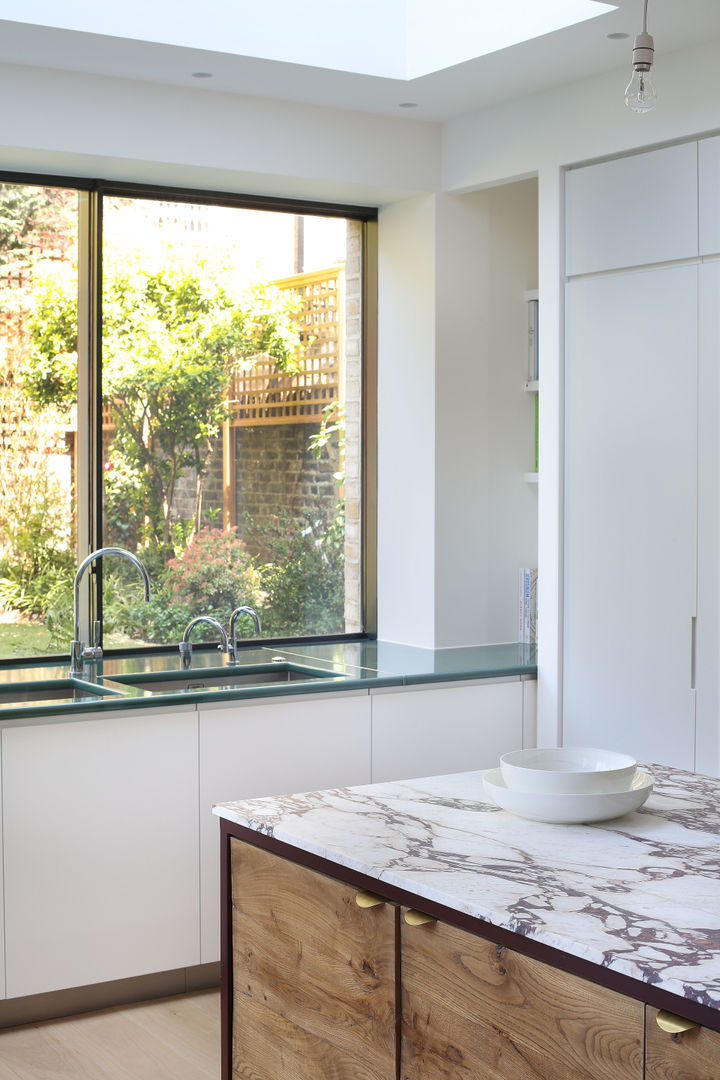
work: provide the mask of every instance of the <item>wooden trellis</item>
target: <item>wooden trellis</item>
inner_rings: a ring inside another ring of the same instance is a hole
[[[284,375],[278,372],[273,361],[265,356],[254,361],[252,369],[235,377],[230,392],[231,423],[232,427],[320,422],[324,407],[340,400],[342,343],[341,300],[342,270],[338,268],[297,275],[274,282],[281,290],[295,293],[303,303],[294,317],[300,330],[301,348],[301,371],[294,375]]]

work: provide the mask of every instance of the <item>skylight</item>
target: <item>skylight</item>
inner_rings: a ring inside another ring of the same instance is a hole
[[[16,0],[0,0],[0,19],[69,30],[330,69],[403,80],[411,80],[602,15],[618,5],[590,0],[447,0],[303,0],[206,0],[199,6],[195,0],[126,0],[122,5],[100,4],[86,0],[24,0],[20,19]]]

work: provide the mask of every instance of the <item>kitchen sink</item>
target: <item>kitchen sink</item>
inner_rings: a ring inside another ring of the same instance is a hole
[[[209,690],[231,690],[254,686],[270,686],[345,677],[332,670],[309,668],[289,662],[247,666],[236,670],[231,668],[213,669],[181,670],[161,673],[151,672],[132,675],[113,676],[113,682],[156,694],[191,693]]]
[[[59,679],[35,684],[31,683],[18,683],[14,685],[8,685],[0,689],[0,705],[18,705],[38,703],[52,704],[57,703],[66,704],[97,700],[107,696],[116,696],[122,692],[93,685],[74,679]]]

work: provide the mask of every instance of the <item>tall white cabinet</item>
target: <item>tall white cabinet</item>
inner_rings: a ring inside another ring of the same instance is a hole
[[[718,773],[718,447],[720,335],[720,265],[709,251],[720,252],[719,216],[709,171],[720,169],[720,146],[693,142],[572,171],[567,177],[567,257],[565,399],[565,480],[563,678],[563,740],[566,745],[599,744],[629,751],[639,759]]]

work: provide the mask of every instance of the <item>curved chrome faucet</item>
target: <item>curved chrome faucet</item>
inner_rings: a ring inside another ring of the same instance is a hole
[[[82,578],[86,570],[99,558],[108,555],[117,555],[132,563],[140,572],[144,584],[145,602],[150,600],[150,581],[146,569],[137,557],[125,549],[109,546],[90,553],[78,568],[74,581],[74,638],[71,644],[71,661],[69,677],[80,677],[84,672],[85,659],[98,659],[102,657],[102,649],[100,645],[101,629],[99,621],[95,623],[95,643],[88,648],[80,638],[79,622],[80,588]]]
[[[178,645],[182,662],[182,667],[186,669],[190,668],[192,660],[192,645],[189,640],[189,636],[193,628],[199,624],[206,623],[210,625],[216,629],[220,635],[222,646],[222,653],[229,653],[228,638],[225,630],[218,620],[210,616],[201,615],[193,618],[184,631],[182,642]]]
[[[228,659],[230,663],[237,663],[237,643],[236,624],[238,617],[242,614],[248,614],[253,620],[255,625],[256,635],[261,635],[261,627],[260,620],[256,612],[251,608],[247,606],[240,606],[233,611],[230,618],[229,631],[229,636],[230,640],[228,652]]]

